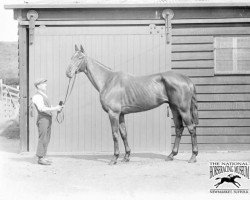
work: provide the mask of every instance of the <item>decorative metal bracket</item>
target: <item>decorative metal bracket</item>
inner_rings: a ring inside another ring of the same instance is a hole
[[[34,10],[29,10],[27,13],[27,18],[29,21],[29,44],[32,45],[34,41],[35,24],[35,22],[38,18],[38,13]]]
[[[164,31],[162,26],[157,26],[154,24],[150,24],[149,27],[149,34],[154,34],[152,35],[160,34],[160,35],[164,34]]]
[[[171,43],[172,28],[171,21],[172,17],[173,19],[174,14],[172,10],[170,9],[165,9],[164,11],[163,9],[162,16],[165,20],[165,26],[166,38],[166,42],[167,44]]]

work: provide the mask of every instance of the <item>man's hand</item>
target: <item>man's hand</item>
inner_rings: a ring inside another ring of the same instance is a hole
[[[62,106],[58,105],[56,107],[55,105],[55,110],[60,112],[63,108],[63,104]]]

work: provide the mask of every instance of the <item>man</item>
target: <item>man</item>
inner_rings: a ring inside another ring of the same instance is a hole
[[[38,158],[38,164],[45,165],[50,165],[51,161],[47,160],[45,157],[47,153],[47,150],[50,139],[51,132],[52,116],[52,112],[55,111],[61,111],[62,107],[62,106],[58,105],[54,107],[52,107],[46,94],[47,88],[47,80],[43,78],[41,78],[36,81],[35,82],[34,84],[37,89],[37,93],[33,96],[32,101],[34,104],[37,110],[38,114],[37,121],[36,125],[37,124],[39,135],[37,149],[36,155]]]

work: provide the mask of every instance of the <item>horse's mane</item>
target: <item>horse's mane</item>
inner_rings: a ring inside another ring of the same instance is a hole
[[[109,67],[108,67],[105,65],[96,60],[92,58],[92,60],[93,60],[100,65],[105,68],[111,71],[114,71]]]

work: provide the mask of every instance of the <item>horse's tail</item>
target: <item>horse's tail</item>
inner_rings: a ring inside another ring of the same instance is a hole
[[[197,126],[199,122],[198,115],[198,106],[197,102],[196,93],[195,85],[193,83],[192,86],[192,94],[191,105],[190,110],[192,117],[193,124],[194,122]]]

